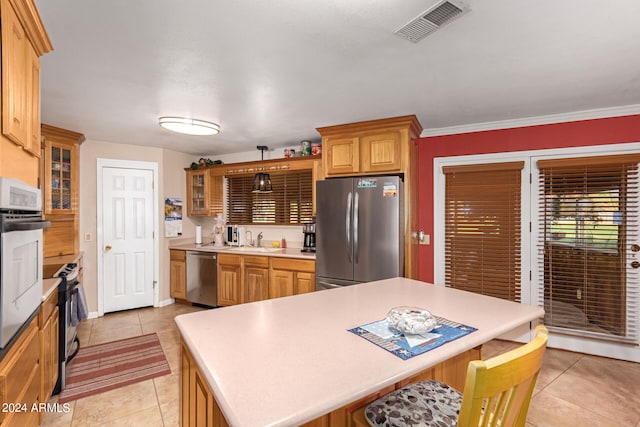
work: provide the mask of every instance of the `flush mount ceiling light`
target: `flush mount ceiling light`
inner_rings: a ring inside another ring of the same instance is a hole
[[[220,133],[220,126],[214,123],[201,120],[179,117],[159,117],[159,123],[162,127],[175,132],[191,135],[212,135]]]

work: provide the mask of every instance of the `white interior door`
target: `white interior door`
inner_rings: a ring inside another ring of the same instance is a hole
[[[153,170],[110,167],[102,167],[102,207],[103,293],[104,313],[154,305],[154,253]]]

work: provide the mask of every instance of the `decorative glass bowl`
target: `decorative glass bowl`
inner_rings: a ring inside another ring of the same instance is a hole
[[[421,334],[429,332],[437,326],[437,321],[429,311],[421,308],[404,306],[392,308],[387,315],[387,319],[391,327],[404,334]]]

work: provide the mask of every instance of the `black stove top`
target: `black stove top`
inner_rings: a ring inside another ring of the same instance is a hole
[[[63,264],[56,264],[48,265],[44,266],[43,271],[43,278],[59,278],[65,277],[68,281],[72,280],[76,278],[78,274],[78,267],[77,263],[67,263]]]

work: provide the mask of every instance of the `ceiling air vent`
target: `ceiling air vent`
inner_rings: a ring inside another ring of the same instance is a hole
[[[444,0],[437,3],[401,28],[395,31],[394,34],[398,35],[412,42],[416,43],[428,35],[440,28],[449,23],[468,11],[460,2],[453,0]]]

